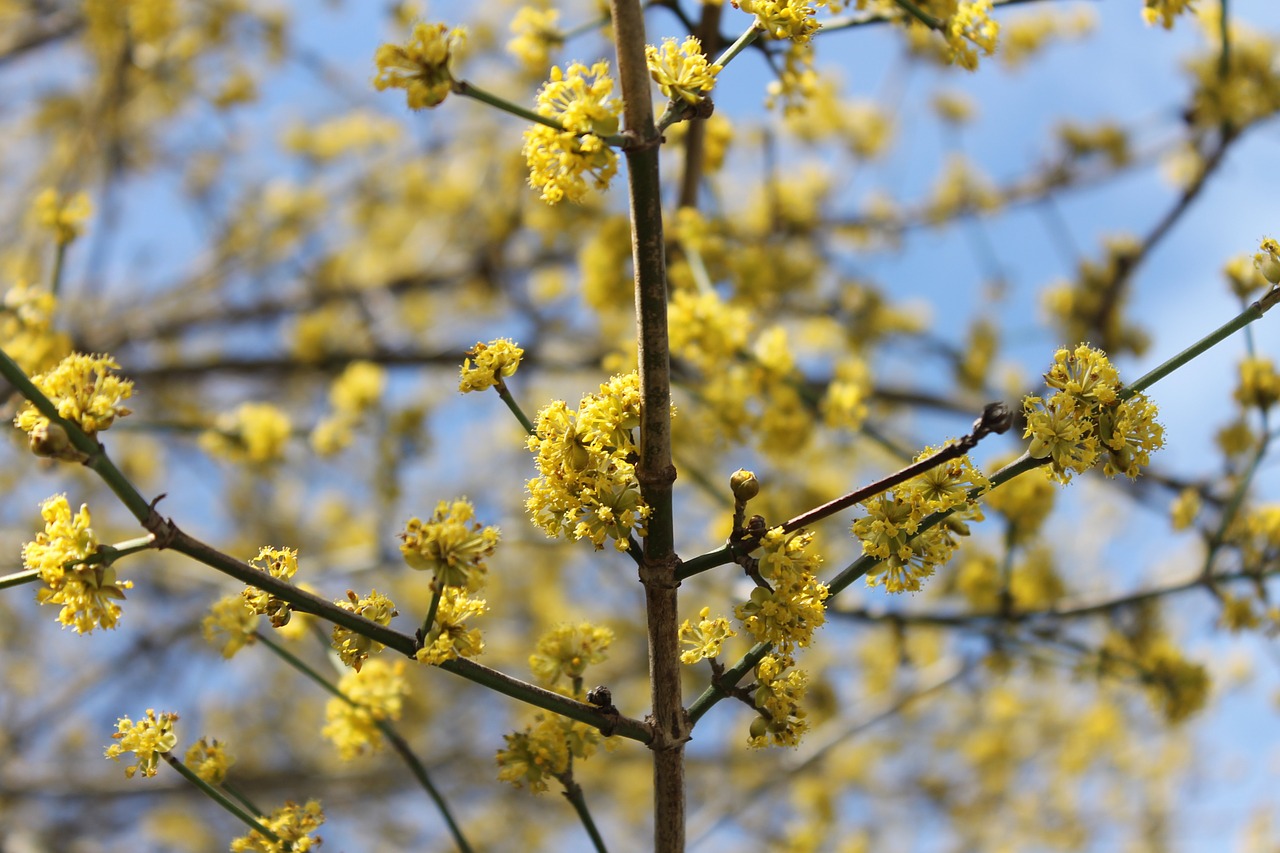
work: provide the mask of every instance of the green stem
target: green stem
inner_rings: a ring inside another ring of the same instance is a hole
[[[534,426],[510,392],[503,378],[499,375],[495,379],[494,388],[504,403],[529,435],[536,435],[536,430]]]
[[[523,119],[543,125],[561,132],[567,132],[566,128],[556,119],[545,116],[497,96],[484,90],[465,80],[455,80],[452,89],[453,93],[465,97],[471,98]]]
[[[56,246],[53,266],[50,277],[50,283],[49,287],[51,295],[57,296],[62,284],[66,255],[69,244],[59,241]]]
[[[931,29],[936,30],[941,30],[943,26],[943,21],[925,12],[909,0],[893,0],[896,4],[910,15]]]
[[[563,795],[572,805],[590,838],[597,853],[607,853],[607,848],[603,838],[598,829],[587,806],[582,788],[573,778],[570,771],[557,777],[564,787]]]
[[[23,585],[40,579],[40,572],[37,570],[26,570],[0,577],[0,590]]]
[[[161,755],[176,771],[226,810],[252,829],[274,843],[283,843],[281,838],[258,821],[257,817],[250,814],[220,790],[212,786],[192,771],[179,759],[166,752]]]
[[[224,780],[219,786],[222,791],[240,803],[252,814],[263,814],[263,811],[244,794],[236,788],[228,783]]]
[[[429,607],[421,626],[420,633],[425,644],[426,639],[430,636],[431,630],[436,618],[440,601],[442,597],[444,588],[437,577],[433,582],[433,587],[435,587]]]
[[[747,47],[751,44],[761,35],[762,31],[753,24],[744,31],[735,42],[726,49],[712,64],[725,67]]]

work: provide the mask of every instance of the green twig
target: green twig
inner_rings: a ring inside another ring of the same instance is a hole
[[[168,764],[186,779],[250,828],[274,843],[283,843],[279,836],[259,822],[256,816],[250,814],[223,792],[202,779],[180,760],[167,752],[161,754]]]
[[[533,424],[510,392],[502,376],[498,375],[495,379],[494,389],[505,404],[529,435],[536,435],[536,430]]]
[[[0,590],[23,585],[40,579],[40,572],[37,570],[26,570],[0,577]]]
[[[582,788],[573,778],[571,770],[556,776],[564,787],[563,794],[573,807],[590,838],[597,853],[607,853],[607,848],[603,838],[593,819],[586,802]]]

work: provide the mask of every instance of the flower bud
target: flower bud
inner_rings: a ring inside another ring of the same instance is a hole
[[[754,473],[740,468],[730,476],[730,486],[736,502],[740,504],[744,504],[759,495],[759,481]]]

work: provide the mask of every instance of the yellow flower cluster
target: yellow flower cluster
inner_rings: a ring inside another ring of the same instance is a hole
[[[62,246],[71,243],[82,233],[84,223],[92,214],[92,206],[86,194],[80,193],[64,196],[59,194],[56,189],[48,188],[37,195],[32,204],[32,214],[37,224],[52,232],[58,245]]]
[[[610,537],[618,550],[627,551],[631,533],[643,534],[649,507],[642,502],[633,462],[639,455],[633,431],[639,426],[641,398],[637,373],[615,376],[600,386],[600,392],[584,396],[576,412],[558,400],[539,411],[535,434],[528,439],[528,448],[535,453],[539,476],[528,482],[529,497],[526,504],[534,523],[550,536],[568,535],[574,539],[590,539],[599,551]]]
[[[332,647],[337,651],[342,662],[358,672],[371,654],[379,652],[383,648],[382,644],[342,626],[336,624],[332,630]],[[374,588],[368,597],[359,598],[354,591],[348,590],[347,600],[335,600],[338,606],[386,627],[398,613],[394,604],[388,597],[379,593]]]
[[[500,537],[498,528],[474,521],[475,509],[465,498],[451,502],[439,501],[433,516],[426,523],[415,517],[408,520],[402,539],[401,550],[407,565],[416,570],[434,572],[437,584],[447,587],[461,587],[474,592],[481,589],[488,570],[484,560],[493,554]]]
[[[259,816],[258,821],[274,834],[280,841],[272,841],[255,830],[233,840],[230,845],[230,853],[304,853],[320,845],[321,839],[311,834],[324,822],[325,818],[320,803],[311,799],[304,805],[288,802],[269,816]]]
[[[395,119],[364,109],[358,109],[313,125],[295,124],[286,129],[281,136],[281,144],[283,148],[317,163],[326,163],[347,154],[358,154],[395,142],[401,137],[402,127]]]
[[[238,462],[257,463],[268,463],[281,460],[292,433],[292,426],[289,416],[281,409],[269,403],[245,402],[233,411],[220,414],[215,421],[214,427],[200,434],[199,444],[208,453]]]
[[[772,38],[780,40],[787,39],[799,44],[807,44],[821,25],[815,18],[816,8],[807,4],[807,0],[735,0],[734,5],[743,11],[756,16],[755,26],[765,32]]]
[[[241,593],[243,601],[252,614],[268,616],[273,627],[279,628],[289,623],[292,613],[289,603],[261,589],[248,585]],[[249,561],[254,567],[280,580],[289,581],[297,571],[297,551],[293,549],[263,546],[257,556]],[[224,652],[225,657],[231,656]]]
[[[335,453],[349,445],[354,435],[354,431],[369,410],[376,406],[386,385],[386,370],[378,364],[367,361],[352,361],[334,382],[329,391],[329,401],[332,408],[332,414],[320,420],[311,433],[311,444],[316,451],[324,455]]]
[[[530,172],[530,185],[540,191],[542,200],[554,205],[563,200],[580,201],[589,190],[584,175],[592,175],[596,189],[606,189],[617,168],[617,155],[600,137],[615,134],[619,128],[620,100],[609,97],[614,87],[607,62],[600,61],[589,68],[579,63],[572,63],[565,72],[557,66],[552,68],[549,81],[538,92],[536,108],[538,114],[558,122],[563,130],[536,123],[524,132],[523,152]]]
[[[478,342],[467,353],[462,365],[459,388],[460,392],[483,391],[495,386],[501,377],[510,377],[515,373],[524,354],[524,350],[507,338],[498,338],[486,344]]]
[[[540,10],[527,6],[520,6],[510,25],[510,30],[514,36],[506,45],[507,51],[518,59],[528,73],[541,76],[550,62],[552,50],[562,46],[564,38],[557,26],[559,12],[555,9]]]
[[[1197,130],[1205,131],[1225,125],[1237,131],[1274,115],[1280,108],[1280,70],[1274,63],[1274,40],[1272,35],[1245,27],[1232,17],[1230,31],[1230,51],[1225,75],[1221,67],[1222,50],[1219,44],[1221,17],[1217,4],[1213,4],[1200,13],[1198,21],[1211,46],[1186,64],[1193,79],[1193,101],[1187,116]],[[1192,145],[1187,155],[1201,153]],[[1203,172],[1202,157],[1195,172]]]
[[[822,562],[820,555],[807,553],[814,534],[806,532],[784,533],[782,528],[774,528],[767,533],[761,543],[764,552],[759,561],[759,574],[768,582],[769,587],[758,586],[752,590],[749,601],[735,608],[735,614],[749,633],[759,642],[772,644],[780,653],[789,654],[795,646],[808,647],[815,630],[825,622],[824,602],[828,594],[827,588],[816,580],[816,573]]]
[[[464,28],[449,28],[444,23],[430,24],[419,22],[414,27],[409,42],[404,45],[384,44],[379,47],[374,58],[378,70],[373,82],[378,92],[391,88],[400,88],[406,91],[408,107],[414,110],[438,106],[451,92],[454,81],[448,66],[453,54],[465,42],[466,32]]]
[[[991,487],[989,481],[972,463],[966,455],[940,464],[900,486],[866,501],[863,506],[868,514],[853,523],[853,533],[861,541],[863,553],[880,559],[867,573],[867,586],[883,585],[887,592],[919,591],[922,580],[929,577],[952,556],[959,543],[955,537],[969,533],[965,520],[983,520],[982,512],[970,493],[979,493]],[[942,523],[920,533],[920,524],[930,513],[952,511],[952,515]],[[927,448],[916,457],[916,462],[936,452]]]
[[[37,601],[42,604],[61,605],[58,621],[82,634],[92,632],[95,627],[113,628],[122,612],[116,601],[126,598],[123,590],[132,587],[132,582],[117,580],[114,568],[107,562],[89,561],[101,550],[97,538],[90,526],[91,520],[86,504],[73,516],[65,495],[56,495],[45,500],[40,507],[46,528],[34,540],[24,545],[22,555],[25,569],[39,572],[45,587],[37,591]]]
[[[723,617],[709,618],[710,607],[704,607],[700,610],[698,623],[694,625],[690,620],[684,620],[679,630],[679,642],[688,647],[681,655],[681,661],[687,665],[695,664],[704,659],[717,657],[720,653],[723,643],[729,638],[736,636],[736,632],[730,628],[728,620]]]
[[[33,376],[32,381],[53,403],[60,417],[75,423],[90,436],[110,427],[117,418],[131,413],[122,403],[132,395],[133,382],[108,373],[120,366],[109,356],[72,353],[47,372]],[[41,443],[40,436],[51,436],[49,421],[28,400],[14,418],[14,424],[29,435],[37,452]],[[51,441],[54,445],[62,446],[61,442]],[[55,456],[58,448],[51,447]]]
[[[537,681],[544,687],[555,688],[562,677],[567,677],[578,688],[587,666],[603,662],[607,656],[607,651],[614,638],[613,632],[606,627],[598,627],[585,622],[577,625],[567,624],[559,625],[542,635],[538,640],[535,651],[529,658],[529,665]]]
[[[1261,356],[1243,358],[1239,366],[1240,382],[1234,393],[1234,397],[1242,406],[1259,408],[1266,411],[1280,399],[1280,376],[1272,360]]]
[[[466,621],[473,616],[483,615],[489,609],[485,599],[469,598],[464,590],[456,587],[446,587],[441,594],[433,625],[416,657],[419,662],[430,665],[437,665],[459,657],[469,658],[477,656],[485,649],[480,629],[467,628]]]
[[[166,712],[157,716],[153,709],[147,709],[146,718],[135,723],[128,717],[119,718],[116,732],[111,738],[119,742],[107,746],[105,757],[118,762],[121,755],[131,752],[135,754],[136,763],[125,768],[125,776],[131,779],[139,769],[144,777],[156,776],[161,755],[169,752],[176,746],[177,740],[172,725],[178,718],[177,714]]]
[[[536,715],[535,722],[522,731],[504,735],[506,748],[498,751],[496,758],[499,768],[498,778],[520,788],[527,784],[531,792],[539,793],[547,791],[549,780],[558,778],[568,771],[571,758],[585,760],[596,752],[601,734],[594,727],[565,718],[540,713]]]
[[[702,52],[701,41],[690,35],[678,48],[674,38],[665,38],[661,49],[648,44],[645,49],[647,64],[651,76],[659,85],[664,95],[674,100],[678,98],[692,104],[699,103],[714,86],[716,75],[724,68],[720,65],[708,63],[706,56]]]
[[[5,351],[28,375],[42,373],[55,365],[71,351],[70,337],[53,329],[53,320],[57,307],[57,298],[45,290],[20,282],[5,292],[0,308],[0,337]]]
[[[1083,340],[1095,334],[1100,336],[1104,346],[1115,352],[1130,351],[1141,355],[1149,343],[1148,335],[1140,327],[1126,323],[1125,295],[1130,288],[1121,288],[1117,297],[1115,281],[1126,275],[1141,248],[1140,242],[1131,236],[1123,235],[1104,239],[1105,256],[1101,261],[1081,260],[1074,281],[1060,283],[1045,290],[1043,297],[1044,306],[1066,339]]]
[[[962,0],[946,23],[945,37],[949,48],[948,60],[966,69],[975,71],[978,66],[978,55],[974,48],[980,49],[985,56],[993,55],[998,42],[999,24],[989,18],[992,7],[991,0]]]
[[[1193,10],[1196,0],[1144,0],[1143,19],[1149,25],[1153,25],[1158,22],[1166,29],[1172,29],[1176,17],[1184,12]]]
[[[800,706],[807,690],[808,676],[803,670],[793,669],[794,661],[788,656],[767,655],[755,668],[756,683],[753,698],[755,706],[760,713],[750,726],[749,745],[755,749],[770,745],[795,747],[808,728],[807,712]]]
[[[1280,284],[1280,243],[1272,238],[1264,238],[1260,244],[1260,251],[1254,255],[1254,265],[1258,272],[1272,285]]]
[[[201,622],[202,635],[206,642],[217,647],[224,658],[229,659],[241,649],[256,642],[256,627],[258,615],[246,602],[242,595],[230,595],[218,600]]]
[[[382,721],[399,719],[402,709],[402,697],[409,691],[405,674],[405,661],[400,660],[392,664],[380,659],[369,661],[361,670],[346,673],[337,686],[344,698],[334,697],[327,701],[325,712],[326,722],[321,734],[336,745],[342,760],[351,760],[368,751],[379,751],[383,745],[383,736],[378,724]]]
[[[227,753],[225,747],[216,740],[211,740],[203,736],[188,749],[184,757],[184,763],[202,780],[212,785],[220,785],[225,779],[229,766],[234,763],[234,758]]]
[[[1155,420],[1157,409],[1142,393],[1121,400],[1118,375],[1102,351],[1082,343],[1073,350],[1061,349],[1055,354],[1055,364],[1045,376],[1047,385],[1057,392],[1046,399],[1030,395],[1022,402],[1027,421],[1024,437],[1032,438],[1028,453],[1035,458],[1052,460],[1046,470],[1049,476],[1063,483],[1069,482],[1074,472],[1083,472],[1097,463],[1106,454],[1104,472],[1108,477],[1121,473],[1134,480],[1141,468],[1149,463],[1150,453],[1163,446],[1163,429]]]

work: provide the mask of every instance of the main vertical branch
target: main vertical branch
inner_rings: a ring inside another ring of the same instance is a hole
[[[642,394],[638,478],[644,500],[650,509],[639,576],[645,588],[653,718],[655,851],[673,853],[684,849],[684,783],[683,750],[689,728],[681,698],[677,606],[677,566],[672,525],[672,485],[676,475],[671,455],[670,386],[666,281],[659,173],[659,137],[654,123],[651,88],[644,53],[644,22],[640,0],[612,0],[619,79],[624,101],[625,130],[631,142],[626,151],[632,228],[639,371]]]

